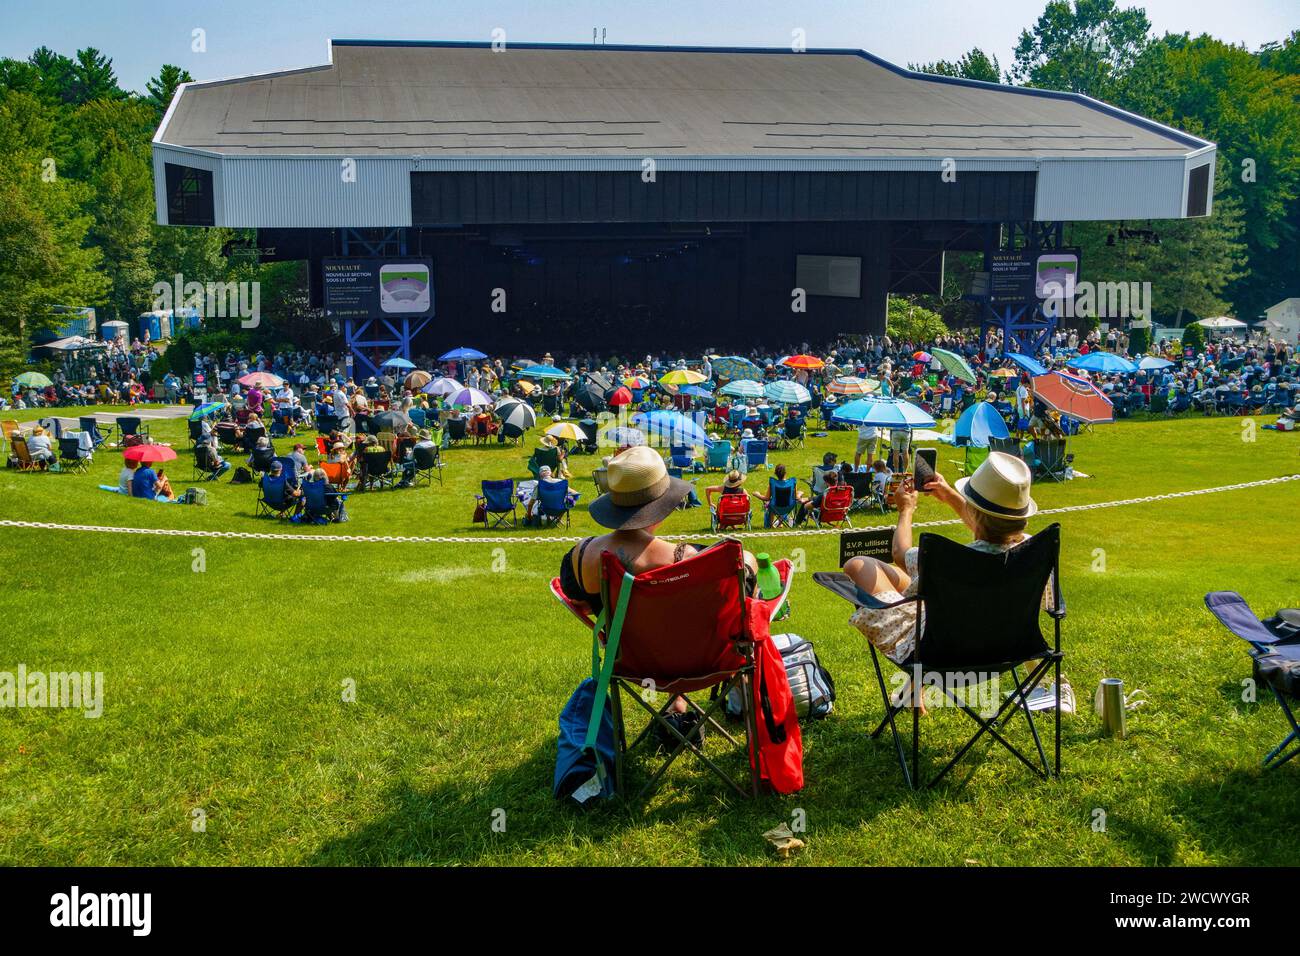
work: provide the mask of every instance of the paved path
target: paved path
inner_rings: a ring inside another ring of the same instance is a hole
[[[195,407],[191,405],[173,405],[160,408],[149,408],[136,411],[126,408],[119,412],[97,412],[92,415],[99,423],[114,424],[118,417],[139,417],[142,421],[157,420],[169,420],[188,417]],[[44,421],[55,417],[59,420],[63,429],[75,429],[81,416],[76,414],[57,414],[22,423],[20,429],[29,430]],[[70,410],[75,413],[75,408],[60,407],[49,411],[65,412]]]

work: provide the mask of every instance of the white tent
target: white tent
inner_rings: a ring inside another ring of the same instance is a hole
[[[1224,330],[1241,329],[1247,327],[1247,323],[1227,316],[1222,316],[1203,319],[1195,323],[1207,329],[1214,330]]]

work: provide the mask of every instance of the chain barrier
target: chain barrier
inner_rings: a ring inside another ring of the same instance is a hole
[[[271,541],[299,541],[442,544],[573,544],[585,539],[580,536],[502,536],[336,535],[124,527],[11,520],[0,520],[0,527],[137,535]],[[1217,487],[1039,510],[1038,516],[1076,513],[1186,498],[1268,486],[1300,480],[1300,474],[1290,475]],[[847,528],[822,528],[739,532],[728,536],[742,539],[808,537],[840,534],[843,530],[866,531],[893,528],[893,524]],[[661,535],[662,539],[678,541],[717,540],[717,532]],[[961,525],[960,518],[914,522],[915,528]]]

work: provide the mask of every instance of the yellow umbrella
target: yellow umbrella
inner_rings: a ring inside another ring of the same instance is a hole
[[[584,431],[575,424],[568,422],[561,422],[553,425],[546,429],[545,434],[549,435],[558,439],[564,439],[576,441],[585,441],[588,437]]]
[[[515,383],[525,395],[530,395],[539,387],[531,382],[524,380],[519,380]]]
[[[684,385],[699,384],[708,380],[702,373],[687,369],[674,369],[663,376],[658,380],[660,384],[669,385]]]
[[[1004,368],[1000,368],[989,373],[990,377],[999,378],[1018,378],[1020,373],[1015,370]]]

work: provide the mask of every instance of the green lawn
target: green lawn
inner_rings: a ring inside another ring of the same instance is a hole
[[[524,476],[525,449],[492,446],[451,449],[444,486],[352,496],[350,524],[307,528],[253,517],[254,488],[210,483],[207,508],[157,505],[100,492],[95,485],[115,482],[119,455],[103,452],[90,475],[0,473],[0,519],[137,527],[291,532],[312,541],[249,541],[1,528],[0,671],[103,671],[104,716],[49,710],[0,710],[0,864],[752,864],[773,861],[760,834],[804,810],[808,846],[792,865],[1297,864],[1300,851],[1268,835],[1300,827],[1300,761],[1264,774],[1258,760],[1283,735],[1284,719],[1274,701],[1241,702],[1249,659],[1201,604],[1207,589],[1236,588],[1262,613],[1300,604],[1299,483],[1034,519],[1063,523],[1066,663],[1082,712],[1065,720],[1063,777],[1040,783],[1000,748],[984,748],[952,781],[916,797],[904,788],[888,743],[865,738],[882,711],[864,641],[847,623],[848,607],[813,585],[808,573],[836,565],[834,536],[781,537],[749,544],[782,556],[802,547],[807,572],[796,580],[790,629],[814,641],[840,692],[834,715],[804,729],[807,787],[797,796],[740,801],[684,761],[670,773],[670,784],[644,811],[612,806],[582,815],[555,804],[550,792],[557,713],[589,664],[590,637],[546,593],[565,548],[559,531],[520,530],[517,545],[321,541],[333,535],[485,535],[470,528],[471,493],[483,477]],[[1095,477],[1034,491],[1043,509],[1214,486],[1300,472],[1300,438],[1263,431],[1247,443],[1236,419],[1187,419],[1110,425],[1072,442],[1077,466]],[[1132,716],[1128,740],[1104,740],[1088,703],[1102,675],[1147,691],[1153,703]],[[965,738],[968,720],[950,709],[924,718],[930,767]],[[851,453],[851,433],[840,432],[775,457],[803,476],[827,448]],[[674,514],[664,533],[707,532],[707,514],[699,510]],[[187,446],[180,421],[151,427],[156,436]],[[590,459],[578,458],[575,486],[591,500]],[[580,503],[571,534],[595,530]],[[179,490],[190,476],[184,452],[172,476]],[[924,500],[918,521],[947,516]],[[195,808],[207,815],[204,833],[190,825]],[[348,680],[356,682],[355,703],[341,699]]]

